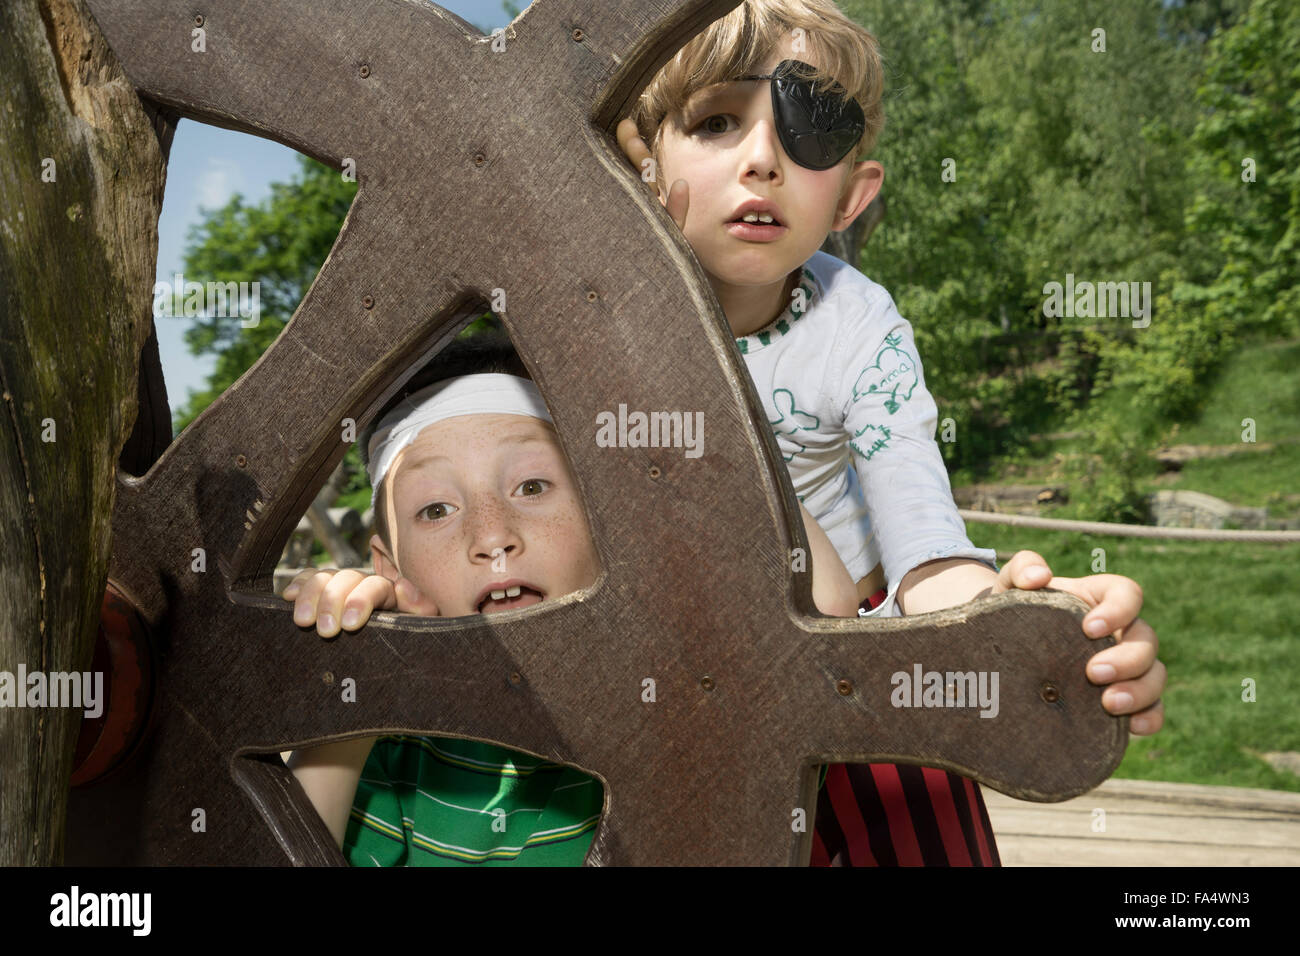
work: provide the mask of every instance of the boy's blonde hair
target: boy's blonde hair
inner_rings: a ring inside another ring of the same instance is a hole
[[[657,163],[660,158],[662,123],[668,116],[678,118],[692,95],[699,90],[741,75],[757,73],[780,41],[797,29],[802,30],[805,47],[825,68],[816,70],[816,88],[820,93],[837,81],[862,108],[865,119],[865,132],[851,155],[858,161],[872,150],[885,122],[882,101],[883,69],[877,42],[870,32],[847,18],[831,0],[747,0],[691,40],[656,75],[642,95],[632,115],[642,139],[649,144]]]

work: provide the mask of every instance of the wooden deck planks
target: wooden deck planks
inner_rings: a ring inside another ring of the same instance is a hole
[[[1028,803],[985,789],[984,795],[1004,866],[1300,866],[1300,793],[1268,790],[1128,780],[1109,780],[1097,789],[1072,800],[1054,804]],[[1105,832],[1093,831],[1095,810],[1105,810]]]

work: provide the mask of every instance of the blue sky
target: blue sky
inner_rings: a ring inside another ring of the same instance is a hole
[[[177,127],[170,154],[164,201],[159,222],[158,281],[169,281],[174,273],[181,272],[184,248],[189,230],[202,221],[201,209],[220,209],[238,191],[249,205],[259,203],[269,195],[271,182],[290,180],[297,171],[297,154],[279,143],[182,119]],[[191,356],[182,336],[193,320],[181,317],[162,317],[155,320],[166,387],[173,412],[185,402],[189,392],[202,386],[215,364],[215,356]],[[511,19],[501,0],[446,0],[439,5],[479,27],[485,33],[507,25]],[[513,0],[521,10],[528,5],[524,0]]]

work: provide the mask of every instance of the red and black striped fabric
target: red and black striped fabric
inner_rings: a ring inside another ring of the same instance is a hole
[[[991,824],[978,783],[945,770],[893,764],[832,764],[827,766],[825,782],[818,792],[811,866],[1001,866],[1000,858]],[[864,609],[874,608],[887,596],[883,589],[863,602]]]

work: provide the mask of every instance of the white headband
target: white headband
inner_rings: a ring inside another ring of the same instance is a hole
[[[411,443],[424,428],[446,419],[473,414],[515,414],[553,422],[537,387],[531,380],[510,374],[481,373],[445,379],[407,396],[382,419],[369,441],[368,452],[368,471],[372,489],[377,489],[400,451]],[[376,503],[372,492],[372,507]]]

